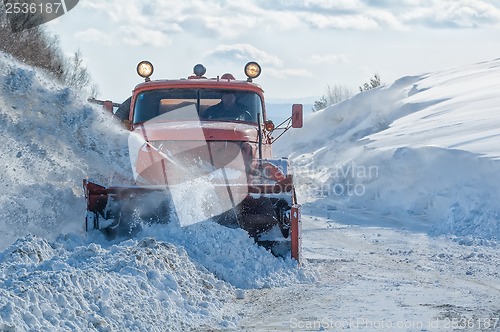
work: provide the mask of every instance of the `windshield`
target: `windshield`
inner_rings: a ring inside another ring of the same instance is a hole
[[[159,90],[144,91],[138,95],[135,101],[133,123],[139,123],[148,121],[152,119],[169,121],[186,120],[199,120],[240,121],[257,123],[257,115],[262,113],[262,102],[260,97],[257,93],[243,91],[206,89],[165,89]]]

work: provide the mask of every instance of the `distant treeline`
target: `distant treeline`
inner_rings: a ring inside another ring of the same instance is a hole
[[[318,111],[324,109],[329,106],[351,98],[355,94],[345,85],[336,84],[332,88],[328,84],[326,95],[324,95],[318,100],[314,102],[313,112]],[[371,79],[358,88],[360,92],[367,91],[382,85],[381,79],[379,74],[375,73]]]

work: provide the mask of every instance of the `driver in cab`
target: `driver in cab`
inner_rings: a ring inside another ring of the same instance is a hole
[[[252,121],[251,116],[244,105],[236,101],[236,96],[234,92],[224,92],[221,97],[221,101],[217,104],[212,106],[205,110],[203,117],[205,119],[233,120],[246,121]]]

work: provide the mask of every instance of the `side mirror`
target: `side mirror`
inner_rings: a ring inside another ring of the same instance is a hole
[[[108,100],[107,100],[103,102],[103,105],[102,103],[104,109],[109,112],[113,114],[113,106],[114,106],[112,101]]]
[[[301,104],[293,104],[292,107],[292,128],[302,128],[303,126],[303,105]]]
[[[113,114],[114,108],[119,106],[120,105],[109,100],[102,101],[104,100],[98,100],[94,98],[90,98],[86,101],[100,105],[102,105],[104,109],[112,114]]]

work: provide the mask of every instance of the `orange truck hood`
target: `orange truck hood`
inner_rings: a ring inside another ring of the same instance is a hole
[[[151,121],[138,125],[133,131],[142,136],[148,141],[181,141],[185,140],[226,141],[235,141],[258,142],[258,133],[256,125],[241,123],[213,121],[175,121],[155,122]]]

